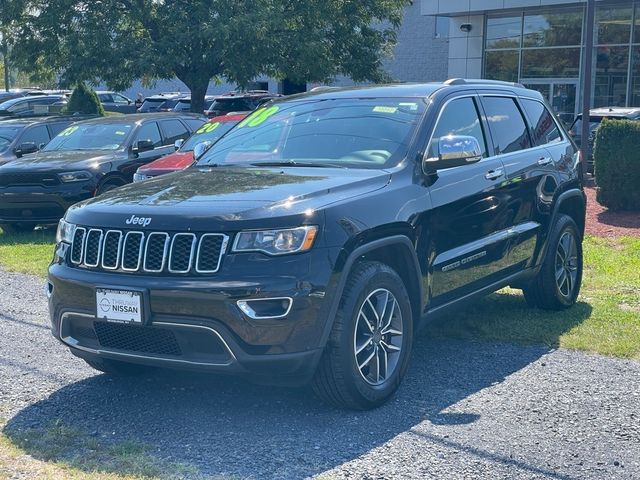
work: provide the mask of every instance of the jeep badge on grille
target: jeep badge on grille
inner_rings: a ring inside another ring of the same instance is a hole
[[[145,227],[149,225],[151,222],[151,217],[138,217],[134,215],[131,216],[131,217],[124,221],[128,225],[141,225]]]

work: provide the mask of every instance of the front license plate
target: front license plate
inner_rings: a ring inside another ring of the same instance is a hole
[[[142,324],[142,293],[123,290],[106,289],[98,288],[96,291],[96,317],[102,319],[113,322]]]

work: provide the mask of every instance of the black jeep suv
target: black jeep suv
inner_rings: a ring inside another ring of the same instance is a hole
[[[48,291],[53,335],[96,369],[118,375],[157,366],[243,374],[265,381],[311,382],[319,396],[334,404],[363,409],[379,406],[397,389],[407,368],[414,334],[419,325],[472,299],[508,285],[523,289],[528,303],[546,309],[564,309],[575,304],[581,282],[585,204],[577,149],[536,92],[513,84],[456,79],[437,84],[380,86],[310,93],[276,101],[257,110],[219,141],[193,166],[184,171],[118,189],[72,207],[60,223],[54,259],[49,270]]]

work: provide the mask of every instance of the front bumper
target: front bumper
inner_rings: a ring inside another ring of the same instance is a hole
[[[225,256],[222,268],[215,275],[198,277],[156,276],[91,271],[68,266],[61,262],[50,266],[48,286],[52,333],[79,357],[99,357],[161,367],[240,374],[256,377],[290,378],[305,382],[313,373],[323,349],[322,341],[331,301],[326,294],[332,279],[327,249],[317,249],[306,254],[277,258],[268,258],[261,254],[235,254]],[[96,288],[115,288],[123,290],[130,289],[143,292],[143,299],[147,312],[143,325],[125,325],[107,322],[96,317]],[[288,297],[293,300],[286,315],[279,318],[251,319],[238,305],[238,301]]]
[[[79,182],[75,184],[61,185],[54,188],[47,188],[40,186],[32,186],[8,187],[0,188],[0,223],[38,223],[43,224],[56,223],[62,218],[69,207],[74,204],[93,197],[95,188],[87,182]]]

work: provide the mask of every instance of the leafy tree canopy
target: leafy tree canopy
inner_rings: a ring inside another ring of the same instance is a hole
[[[192,91],[192,110],[201,112],[208,83],[212,79],[225,79],[243,86],[261,75],[301,82],[325,82],[338,75],[347,75],[357,81],[379,81],[387,79],[380,60],[392,51],[403,10],[410,0],[55,0],[32,0],[29,17],[22,25],[18,50],[21,66],[36,74],[55,72],[64,86],[83,81],[97,83],[102,80],[115,90],[126,89],[136,78],[153,79],[180,78]]]

